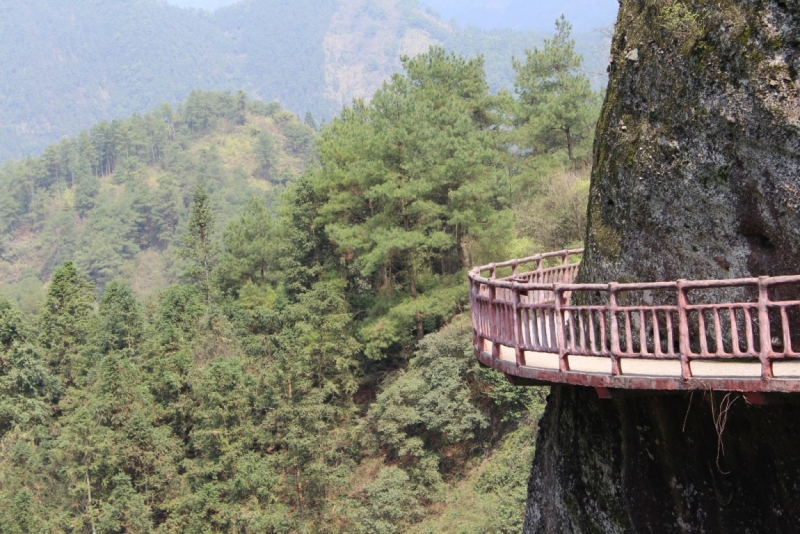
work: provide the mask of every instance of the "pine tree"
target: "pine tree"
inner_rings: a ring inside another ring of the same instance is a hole
[[[192,210],[190,216],[187,235],[183,239],[180,255],[190,263],[183,275],[195,284],[204,295],[207,307],[211,305],[213,292],[212,274],[216,266],[218,254],[218,248],[214,240],[214,225],[215,219],[211,209],[209,196],[203,186],[197,184],[193,197]]]
[[[266,179],[272,179],[278,164],[278,149],[271,134],[267,132],[262,132],[258,137],[255,149],[255,154],[258,165],[258,174]]]
[[[73,263],[69,260],[54,272],[50,283],[45,302],[42,308],[39,321],[40,331],[39,341],[47,353],[47,361],[55,373],[63,378],[66,385],[73,385],[83,365],[79,360],[79,352],[87,341],[90,329],[89,321],[93,310],[95,300],[91,284],[82,277]]]
[[[106,287],[100,302],[98,317],[99,321],[98,330],[98,341],[102,351],[106,353],[117,350],[128,349],[133,350],[141,339],[143,326],[140,306],[129,287],[120,281],[112,281]]]
[[[11,349],[13,345],[25,340],[28,336],[28,328],[20,313],[16,311],[8,301],[0,299],[0,351]]]
[[[537,153],[566,148],[569,162],[576,160],[576,146],[592,135],[592,128],[597,116],[598,96],[591,88],[589,80],[581,71],[583,57],[575,52],[575,42],[571,38],[571,25],[563,16],[556,21],[556,33],[554,37],[545,41],[542,49],[526,50],[526,61],[523,63],[515,59],[513,65],[516,72],[515,87],[519,97],[519,110],[517,120],[520,130],[519,135],[524,147],[531,147]]]
[[[276,282],[279,256],[279,242],[278,223],[262,201],[254,197],[245,204],[240,216],[229,224],[223,235],[224,252],[221,257],[218,273],[221,289],[238,295],[245,285],[264,286],[269,282]]]
[[[486,83],[481,59],[466,60],[437,47],[426,54],[402,60],[408,75],[397,75],[373,96],[371,103],[357,102],[322,132],[319,147],[323,170],[314,176],[316,188],[326,200],[320,208],[319,224],[324,222],[326,232],[339,248],[354,294],[372,313],[383,316],[362,331],[370,355],[376,357],[393,343],[404,343],[412,330],[418,340],[448,315],[458,296],[441,292],[451,290],[459,271],[474,261],[483,234],[499,233],[510,222],[503,198],[504,186],[499,168],[499,151],[493,131],[498,126],[493,107],[495,103]],[[373,295],[366,295],[363,286],[370,285]]]

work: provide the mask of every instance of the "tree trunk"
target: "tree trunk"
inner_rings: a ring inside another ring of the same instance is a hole
[[[800,31],[800,9],[796,4],[765,2],[679,3],[670,11],[654,0],[622,2],[612,50],[609,86],[598,125],[594,152],[586,247],[578,281],[595,283],[744,277],[800,273],[800,187],[795,169],[800,168],[798,116],[800,97],[795,81],[800,59],[794,44]],[[530,483],[525,532],[628,532],[800,532],[800,506],[795,483],[800,477],[800,398],[789,396],[790,403],[754,407],[734,393],[720,447],[713,415],[719,412],[724,393],[664,396],[647,393],[638,398],[599,400],[593,390],[559,385],[553,387],[542,422]]]
[[[415,319],[416,329],[418,341],[421,341],[424,337],[423,313],[418,310],[415,314]],[[415,273],[412,268],[411,277],[411,285],[410,289],[412,298],[416,300],[418,296]]]
[[[88,466],[87,465],[85,475],[85,481],[87,488],[87,513],[89,514],[91,531],[92,534],[96,534],[93,514],[92,507],[93,507],[91,489]]]
[[[573,140],[571,134],[571,130],[568,124],[564,129],[566,136],[568,152],[568,157],[570,162],[574,162],[573,149]]]

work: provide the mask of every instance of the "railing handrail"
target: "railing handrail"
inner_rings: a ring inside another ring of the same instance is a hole
[[[484,271],[494,272],[498,269],[509,267],[515,268],[524,264],[537,262],[541,265],[544,260],[561,257],[567,259],[571,256],[583,254],[584,249],[567,249],[560,251],[544,253],[520,259],[511,260],[499,263],[494,263],[484,266],[473,268],[469,273],[470,277],[483,278],[479,275]],[[523,274],[538,272],[535,270]],[[558,267],[552,267],[551,269]]]
[[[515,351],[518,366],[525,366],[525,352],[558,354],[560,372],[569,373],[569,356],[597,356],[611,359],[611,377],[622,376],[620,359],[673,359],[681,362],[680,380],[693,379],[692,361],[720,359],[761,362],[760,380],[773,380],[773,363],[779,360],[800,359],[800,341],[793,338],[793,332],[800,334],[800,328],[792,328],[800,317],[800,295],[791,300],[770,297],[770,289],[800,283],[800,275],[712,280],[681,280],[657,282],[590,284],[574,283],[581,260],[570,264],[570,259],[583,253],[583,248],[546,253],[475,268],[469,272],[476,347],[484,340],[492,344],[492,358],[496,361],[505,346]],[[729,297],[708,303],[689,303],[689,292],[716,289],[751,290],[758,300],[748,301]],[[624,294],[637,291],[673,291],[675,303],[628,303]],[[571,303],[573,293],[592,292],[606,295],[607,302],[588,304]],[[545,260],[561,257],[561,265],[545,268]],[[519,266],[536,263],[536,270],[519,273]],[[498,270],[511,267],[511,275],[498,278]]]

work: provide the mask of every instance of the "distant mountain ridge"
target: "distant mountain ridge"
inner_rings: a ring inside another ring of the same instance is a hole
[[[487,77],[494,89],[509,87],[513,79],[510,58],[541,43],[546,34],[505,30],[486,31],[451,27],[414,0],[246,0],[213,12],[182,9],[157,0],[108,0],[100,3],[77,0],[0,0],[0,161],[40,152],[46,145],[104,119],[118,118],[152,109],[161,102],[178,103],[193,90],[243,90],[265,101],[277,100],[288,109],[300,114],[310,112],[318,118],[329,118],[355,97],[368,97],[390,74],[399,70],[399,55],[423,52],[431,45],[442,45],[464,55],[485,54]],[[602,34],[575,35],[590,72],[602,83],[609,48]]]
[[[446,21],[452,20],[461,26],[474,25],[484,29],[495,29],[508,28],[522,30],[549,31],[553,20],[563,13],[573,24],[577,31],[585,31],[613,24],[619,7],[617,0],[576,0],[568,2],[561,0],[547,0],[532,2],[528,0],[421,0],[422,4],[433,9]],[[205,9],[211,11],[236,3],[238,0],[165,0],[170,4],[182,7]]]
[[[549,31],[552,21],[563,14],[572,22],[577,31],[583,32],[613,24],[619,7],[617,0],[535,0],[424,0],[425,4],[430,6],[446,20],[453,20],[462,25],[476,25],[484,29],[495,28],[506,28],[541,31]]]

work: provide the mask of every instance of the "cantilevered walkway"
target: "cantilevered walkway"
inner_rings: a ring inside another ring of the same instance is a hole
[[[594,387],[602,398],[627,390],[717,390],[743,392],[751,402],[763,402],[763,394],[800,392],[800,275],[743,279],[642,283],[574,284],[583,250],[565,250],[477,268],[469,272],[475,353],[480,363],[505,373],[514,384],[535,384],[561,383]]]

